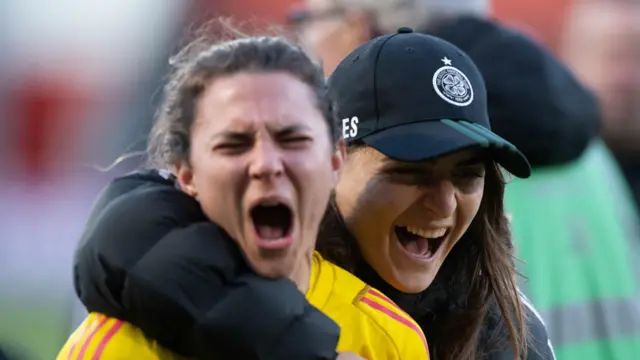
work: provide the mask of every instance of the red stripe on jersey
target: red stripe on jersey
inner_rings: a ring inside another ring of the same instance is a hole
[[[94,360],[98,360],[100,359],[105,348],[111,339],[124,324],[124,322],[120,320],[116,320],[114,324],[100,341],[96,349],[94,354],[91,359]]]
[[[393,306],[395,310],[405,315],[409,318],[411,318],[411,316],[409,315],[400,308],[397,304],[387,297],[378,291],[374,289],[370,288],[367,293],[372,295],[373,296],[378,298]]]
[[[73,344],[70,349],[67,356],[67,360],[71,360],[76,348],[81,339],[83,339],[89,330],[89,326],[84,326],[83,329],[78,335],[73,342]]]
[[[78,355],[76,359],[79,360],[83,360],[88,347],[92,340],[100,329],[106,324],[109,319],[108,317],[104,316],[103,317],[98,324],[87,337],[82,346]]]
[[[425,337],[423,333],[419,327],[414,323],[407,319],[401,315],[386,307],[370,299],[363,297],[361,300],[361,302],[379,311],[392,318],[411,329],[419,335],[422,341],[426,352],[428,356],[429,354],[428,345]]]

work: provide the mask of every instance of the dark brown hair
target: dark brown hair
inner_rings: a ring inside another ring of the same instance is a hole
[[[320,65],[316,63],[299,47],[282,36],[249,36],[238,30],[228,20],[218,19],[203,26],[198,32],[200,36],[186,46],[170,60],[173,70],[164,89],[164,98],[157,114],[155,123],[150,134],[147,153],[151,167],[170,169],[178,162],[188,162],[190,146],[190,131],[194,120],[195,108],[198,100],[208,84],[215,78],[245,72],[288,72],[309,86],[316,95],[317,104],[325,118],[333,144],[337,142],[339,134],[334,116],[332,104],[328,98],[326,81]]]
[[[441,288],[454,293],[446,301],[456,301],[459,306],[455,311],[445,310],[426,321],[419,321],[430,345],[433,360],[476,360],[485,358],[490,352],[499,350],[510,344],[513,349],[514,359],[526,359],[529,337],[523,307],[517,287],[517,275],[510,232],[503,205],[505,181],[500,169],[493,161],[487,161],[484,195],[478,212],[469,229],[447,257],[430,288],[425,293]],[[327,259],[352,272],[357,272],[358,263],[362,260],[356,241],[347,228],[333,200],[322,224],[317,248]],[[352,153],[361,149],[362,144],[348,150]],[[486,327],[489,322],[496,326]],[[446,310],[449,304],[442,304]]]

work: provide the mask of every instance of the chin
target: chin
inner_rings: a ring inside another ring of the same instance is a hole
[[[395,287],[397,288],[396,289],[404,293],[409,294],[416,294],[420,293],[424,291],[428,288],[431,283],[427,283],[429,284],[402,284],[400,288]]]
[[[283,268],[277,264],[271,264],[257,263],[259,264],[252,263],[251,266],[257,274],[264,277],[273,279],[287,276],[288,272]]]
[[[270,254],[271,256],[259,256],[256,260],[249,259],[249,263],[250,265],[258,275],[274,279],[284,277],[289,277],[293,272],[295,265],[295,261],[285,256],[284,258],[280,256],[273,256],[278,254]]]
[[[404,293],[411,294],[415,294],[420,293],[424,291],[430,286],[433,281],[435,276],[420,274],[399,274],[399,279],[391,283],[395,289]]]

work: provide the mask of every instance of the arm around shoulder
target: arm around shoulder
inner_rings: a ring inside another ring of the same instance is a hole
[[[260,277],[249,269],[235,244],[213,223],[207,222],[193,225],[170,233],[147,253],[130,271],[122,298],[128,311],[133,317],[131,321],[149,336],[158,340],[160,344],[183,355],[203,359],[219,358],[272,359],[290,358],[314,360],[335,359],[339,330],[336,324],[309,304],[304,296],[291,281],[284,279],[272,280]]]
[[[88,310],[124,320],[141,329],[147,337],[155,339],[163,346],[181,354],[189,354],[202,359],[218,358],[279,359],[276,354],[304,360],[335,359],[339,330],[336,324],[309,304],[290,280],[271,280],[258,277],[249,268],[232,240],[204,217],[197,202],[182,192],[166,184],[148,183],[127,191],[105,191],[99,207],[94,209],[76,254],[74,272],[76,291]],[[250,335],[262,334],[259,342]]]
[[[205,219],[196,202],[187,195],[169,185],[154,185],[150,187],[141,186],[123,194],[114,190],[103,192],[98,200],[99,206],[95,207],[83,232],[74,257],[74,284],[77,295],[88,310],[126,319],[121,297],[127,272],[154,246],[166,235],[173,230]]]

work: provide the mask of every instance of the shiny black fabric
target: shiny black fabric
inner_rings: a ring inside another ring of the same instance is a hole
[[[305,359],[312,360],[335,359],[340,329],[334,322],[308,303],[295,284],[286,279],[270,280],[257,276],[248,266],[232,239],[217,225],[206,220],[197,202],[175,187],[172,179],[163,177],[154,171],[131,174],[115,180],[103,191],[92,212],[76,253],[74,265],[74,281],[77,294],[89,311],[98,312],[133,323],[149,337],[179,354],[200,359]]]

